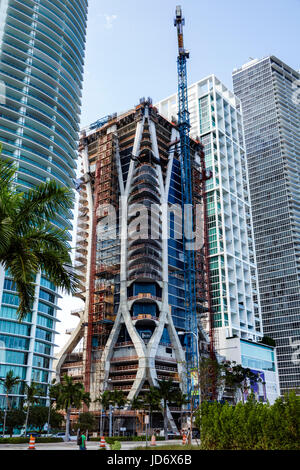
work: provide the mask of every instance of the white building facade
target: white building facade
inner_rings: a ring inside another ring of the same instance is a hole
[[[253,345],[253,352],[250,356],[254,358],[261,352],[254,343],[259,342],[263,336],[259,294],[257,283],[256,259],[253,241],[252,219],[249,192],[247,166],[245,155],[242,116],[238,109],[239,101],[215,76],[212,75],[190,86],[188,90],[191,131],[192,138],[199,136],[204,147],[206,166],[207,170],[211,171],[212,177],[207,183],[208,224],[210,260],[210,279],[215,331],[215,346],[218,353],[227,359],[243,363],[242,341],[246,341],[249,349]],[[177,95],[175,94],[155,105],[160,113],[172,121],[177,114]],[[271,403],[278,394],[278,385],[276,369],[276,357],[272,365],[268,364],[268,379],[272,385],[266,387],[270,392],[267,397]],[[265,371],[263,362],[250,363],[246,365],[244,360],[244,365],[254,370]],[[275,355],[273,348],[264,346],[264,352],[268,349]],[[264,396],[260,394],[260,399],[265,400]],[[237,339],[233,345],[232,338]]]

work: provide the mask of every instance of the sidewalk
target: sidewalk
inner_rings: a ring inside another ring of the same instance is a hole
[[[51,450],[55,451],[64,450],[78,450],[78,445],[73,441],[69,442],[40,444],[36,443],[35,446],[36,450]],[[121,450],[132,450],[137,447],[143,446],[144,448],[147,442],[143,441],[137,442],[127,441],[125,442],[121,442]],[[0,444],[0,451],[5,450],[24,450],[28,449],[29,443],[27,444]],[[178,445],[182,444],[182,439],[178,440],[157,441],[156,446],[151,448],[150,444],[150,440],[148,443],[149,449],[154,450],[158,447],[165,445]],[[100,439],[99,442],[91,441],[87,442],[87,450],[98,450],[100,445]],[[110,450],[110,447],[107,443],[107,450]],[[197,443],[194,440],[192,444]]]

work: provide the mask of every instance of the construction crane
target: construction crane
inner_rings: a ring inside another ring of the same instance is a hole
[[[188,108],[187,66],[187,60],[189,57],[189,53],[184,47],[183,32],[183,28],[185,21],[182,15],[181,7],[177,5],[174,25],[177,29],[178,43],[178,57],[177,61],[178,73],[178,127],[180,135],[181,163],[182,208],[183,214],[183,239],[184,261],[185,312],[186,311],[185,327],[187,336],[186,341],[186,351],[187,371],[198,369],[198,344],[197,337],[198,333],[197,324],[196,301],[195,262],[194,250],[190,249],[186,246],[187,242],[192,240],[193,226],[193,205],[192,182],[192,165],[190,151],[190,120]],[[191,391],[191,378],[188,373],[188,394],[190,397]]]
[[[181,183],[182,189],[183,231],[184,269],[185,305],[186,316],[185,327],[187,335],[186,350],[187,371],[199,368],[198,359],[199,361],[198,340],[197,308],[196,299],[196,267],[194,250],[189,250],[186,246],[186,241],[192,239],[193,227],[193,190],[192,167],[193,165],[190,153],[190,117],[188,107],[187,62],[189,58],[189,53],[184,47],[183,27],[185,23],[182,13],[181,6],[177,6],[174,25],[177,29],[178,43],[178,57],[177,61],[178,75],[178,125],[180,136],[181,158]],[[209,315],[210,330],[209,334],[210,342],[209,348],[211,360],[216,360],[214,346],[214,332],[210,290],[208,233],[207,228],[207,211],[206,202],[205,183],[211,176],[206,171],[205,166],[204,153],[201,151],[201,174],[202,180],[201,189],[204,217],[204,250],[206,278],[206,293]],[[216,399],[215,373],[213,374],[212,381],[212,399]],[[188,395],[191,396],[191,378],[188,373]]]

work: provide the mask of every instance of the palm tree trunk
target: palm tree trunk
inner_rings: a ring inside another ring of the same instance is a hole
[[[65,441],[67,441],[67,443],[70,439],[70,421],[71,407],[68,407],[67,411],[66,420],[66,424]]]
[[[164,432],[165,440],[169,439],[168,438],[168,429],[167,412],[167,403],[165,399],[164,402]]]
[[[28,404],[26,416],[25,427],[25,436],[26,438],[28,424],[29,414],[30,409],[30,405]]]
[[[7,413],[8,403],[8,395],[6,395],[6,403],[4,415],[3,430],[3,437],[5,436],[6,424]]]

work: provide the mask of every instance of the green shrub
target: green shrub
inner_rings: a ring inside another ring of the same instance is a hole
[[[18,444],[29,443],[29,437],[14,437],[10,438],[0,438],[0,444]],[[40,437],[36,437],[36,443],[50,443],[63,442],[63,438]]]
[[[111,448],[111,450],[121,450],[121,443],[120,441],[116,441],[110,446]]]
[[[115,436],[113,437],[105,437],[105,439],[106,443],[111,444],[115,442],[116,441],[125,442],[123,441],[134,442],[146,441],[146,437],[144,436]],[[165,438],[160,436],[156,436],[156,441],[161,441],[165,440]],[[97,441],[97,442],[101,439],[98,437],[96,438],[91,436],[90,441]],[[150,441],[151,437],[152,436],[148,436],[148,441]]]
[[[201,410],[197,412],[195,425],[200,429],[201,437],[201,448],[207,450],[300,450],[300,397],[293,393],[282,398],[278,398],[273,405],[265,404],[257,402],[253,396],[245,403],[239,403],[232,407],[228,403],[222,404],[215,402],[210,403],[206,402],[202,403]]]
[[[178,450],[182,451],[197,450],[201,450],[201,446],[189,445],[185,444],[187,445],[162,445],[158,447],[159,451],[170,450]],[[133,449],[134,450],[146,450],[150,448],[152,450],[154,450],[154,447],[150,447],[150,446],[146,448],[145,446],[140,446]]]

